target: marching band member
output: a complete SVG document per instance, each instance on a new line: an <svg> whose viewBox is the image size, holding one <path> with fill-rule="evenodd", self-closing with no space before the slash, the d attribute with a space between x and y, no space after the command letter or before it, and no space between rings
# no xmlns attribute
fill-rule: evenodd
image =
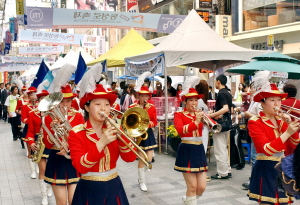
<svg viewBox="0 0 300 205"><path fill-rule="evenodd" d="M204 147L202 141L202 135L203 125L202 121L203 113L202 111L196 111L198 104L198 100L204 96L202 94L198 94L196 90L191 86L191 78L184 82L182 94L181 92L182 99L185 103L185 108L179 112L175 112L174 117L174 125L178 133L181 137L181 143L178 148L176 160L174 170L178 171L183 173L183 176L187 186L186 196L182 197L185 204L189 205L193 205L197 204L196 200L202 195L205 190L206 186L206 173L208 169ZM199 80L198 76L196 80L199 84Z"/></svg>
<svg viewBox="0 0 300 205"><path fill-rule="evenodd" d="M28 100L29 98L28 102L23 104L21 108L21 120L25 125L23 129L22 137L25 142L27 142L26 137L28 128L28 124L29 118L28 119L29 113L29 112L38 107L38 103L36 100L36 95L37 89L34 87L29 87L27 90ZM31 178L34 179L36 178L36 171L38 171L38 168L36 167L36 163L32 162L31 149L29 145L27 145L27 150L28 152L27 157L28 155L28 160L30 167L31 174Z"/></svg>
<svg viewBox="0 0 300 205"><path fill-rule="evenodd" d="M81 178L76 188L72 205L95 204L120 204L125 205L129 203L120 178L116 170L116 165L119 155L125 162L131 162L135 160L136 156L121 140L117 139L117 129L108 122L105 122L105 118L101 114L109 116L110 110L118 95L107 92L103 86L106 82L104 77L99 72L102 68L101 64L93 66L83 77L80 87L80 106L84 111L87 120L85 124L74 127L70 133L69 141L72 163L79 173L82 173ZM126 137L120 136L127 142L129 146L133 148L133 146ZM101 78L101 84L94 84Z"/></svg>
<svg viewBox="0 0 300 205"><path fill-rule="evenodd" d="M27 142L30 146L33 155L33 151L37 151L37 148L36 141L38 137L41 133L41 123L42 123L40 111L36 108L34 108L29 112L28 119L28 131L26 137ZM39 174L38 178L41 191L42 199L42 205L47 205L48 203L47 194L49 198L50 196L51 198L52 194L51 186L45 186L48 185L44 182L44 178L46 166L46 159L48 158L50 150L46 148L45 148L43 153L42 158L38 164L39 170ZM50 94L46 90L42 90L42 91L36 94L37 98L39 102L46 96Z"/></svg>
<svg viewBox="0 0 300 205"><path fill-rule="evenodd" d="M136 103L133 104L129 106L129 108L136 107L140 107L146 110L149 116L150 120L149 127L147 131L148 137L146 140L142 140L140 144L139 145L146 153L150 163L151 162L154 153L154 149L158 146L155 139L154 133L152 128L156 126L157 122L156 109L154 105L148 102L150 97L152 96L152 94L146 86L143 86L138 90L139 98ZM144 164L139 158L138 165L138 173L139 177L138 182L139 180L140 189L143 191L147 191L146 181L145 178L145 173Z"/></svg>
<svg viewBox="0 0 300 205"><path fill-rule="evenodd" d="M102 84L97 84L95 91L86 93L80 100L80 107L85 110L87 122L84 124L74 127L70 134L69 142L72 162L77 171L82 174L81 178L78 184L74 195L74 199L72 205L91 204L129 204L121 181L116 171L116 163L120 155L125 162L131 162L135 160L136 156L125 144L117 139L117 130L108 122L105 123L105 119L99 113L104 112L109 117L110 108L118 96L108 92L103 88Z"/></svg>
<svg viewBox="0 0 300 205"><path fill-rule="evenodd" d="M292 204L292 198L278 188L276 181L278 174L274 167L284 155L285 146L296 147L300 140L299 139L297 131L299 130L299 122L295 121L288 124L280 117L277 114L276 108L281 106L282 99L286 98L288 94L281 94L275 84L270 84L268 81L270 71L260 71L255 74L253 79L255 87L257 91L254 95L253 102L260 102L262 109L258 116L252 117L248 122L248 127L249 133L252 139L257 152L256 161L252 170L248 195L250 200L256 201L260 204L272 204L276 205L287 204Z"/></svg>
<svg viewBox="0 0 300 205"><path fill-rule="evenodd" d="M68 201L70 205L71 204L76 185L79 180L80 175L75 169L72 165L71 160L66 158L65 155L68 154L61 146L60 151L52 140L47 131L50 131L53 136L54 134L52 127L60 122L53 121L50 116L45 116L44 121L45 127L43 127L43 133L44 137L43 140L46 148L51 149L46 167L45 177L44 178L45 182L52 185L52 187L56 201L56 204L61 205L67 204ZM61 91L63 95L63 100L59 103L60 110L66 117L72 127L74 127L80 124L84 123L82 114L77 111L71 107L72 99L78 95L72 93L71 86L67 85L61 87ZM62 137L68 137L66 136L59 136Z"/></svg>

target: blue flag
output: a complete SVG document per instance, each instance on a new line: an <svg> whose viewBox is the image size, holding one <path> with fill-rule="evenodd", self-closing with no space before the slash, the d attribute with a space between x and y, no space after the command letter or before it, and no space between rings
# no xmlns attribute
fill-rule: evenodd
<svg viewBox="0 0 300 205"><path fill-rule="evenodd" d="M40 65L39 69L36 75L36 77L32 83L31 86L37 88L39 85L44 79L46 75L49 71L49 69L45 63L43 59Z"/></svg>
<svg viewBox="0 0 300 205"><path fill-rule="evenodd" d="M54 77L51 71L49 71L44 78L43 82L46 81L50 82L46 84L45 84L44 88L46 89L44 90L48 90L48 89L52 83L54 78Z"/></svg>
<svg viewBox="0 0 300 205"><path fill-rule="evenodd" d="M102 67L102 71L103 73L107 73L107 64L105 59L102 63L101 61Z"/></svg>
<svg viewBox="0 0 300 205"><path fill-rule="evenodd" d="M79 54L79 58L76 71L75 74L75 84L78 84L79 82L82 78L84 74L87 70L87 67L85 62L81 54L81 51Z"/></svg>

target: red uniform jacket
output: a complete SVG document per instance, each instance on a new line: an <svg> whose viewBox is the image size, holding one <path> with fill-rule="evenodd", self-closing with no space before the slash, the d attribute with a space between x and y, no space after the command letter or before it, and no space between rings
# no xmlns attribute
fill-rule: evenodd
<svg viewBox="0 0 300 205"><path fill-rule="evenodd" d="M21 121L25 124L29 123L28 122L28 118L29 112L33 109L38 107L38 102L36 102L34 106L31 103L27 102L29 103L24 103L26 104L22 105L21 114Z"/></svg>
<svg viewBox="0 0 300 205"><path fill-rule="evenodd" d="M248 128L250 136L252 139L256 149L256 153L262 153L268 156L270 156L278 152L284 151L285 149L290 148L294 149L300 141L299 138L298 132L294 133L284 144L279 136L286 131L288 127L288 124L282 120L279 116L275 116L278 124L279 128L276 129L270 119L266 117L264 113L260 111L259 116L252 117L248 122Z"/></svg>
<svg viewBox="0 0 300 205"><path fill-rule="evenodd" d="M113 108L118 111L121 111L120 105L118 103L114 103L112 107ZM123 117L119 115L118 114L117 118L120 119Z"/></svg>
<svg viewBox="0 0 300 205"><path fill-rule="evenodd" d="M21 110L23 105L28 103L28 100L26 100L26 101L21 98L21 99L17 101L17 104L15 112L16 112L16 113L21 115Z"/></svg>
<svg viewBox="0 0 300 205"><path fill-rule="evenodd" d="M174 117L174 125L180 137L201 137L202 135L203 124L201 121L197 126L196 122L195 124L196 116L192 116L184 107L184 110L179 112L175 112Z"/></svg>
<svg viewBox="0 0 300 205"><path fill-rule="evenodd" d="M154 105L149 103L149 101L148 101L145 106L144 108L148 113L150 120L149 124L149 128L155 127L157 124L157 122L156 109ZM129 108L135 107L139 106L139 102L137 102L129 106Z"/></svg>
<svg viewBox="0 0 300 205"><path fill-rule="evenodd" d="M84 122L84 120L82 114L73 109L69 109L71 110L68 110L68 119L72 127L74 127L80 124L83 124ZM55 145L53 141L52 142L46 131L43 128L43 137L44 135L43 141L46 147L46 148L50 149ZM45 126L49 129L52 134L55 134L50 126L51 122L52 122L52 118L50 116L46 116L44 120Z"/></svg>
<svg viewBox="0 0 300 205"><path fill-rule="evenodd" d="M84 124L79 125L73 128L68 139L72 163L78 172L82 174L89 172L104 172L116 168L116 163L120 155L123 160L127 162L131 162L135 160L136 156L122 141L116 140L107 145L100 153L98 150L96 144L96 142L100 139L94 131L91 125L89 120ZM127 139L123 137L123 138L133 149L133 146ZM107 126L103 125L103 130L105 130Z"/></svg>
<svg viewBox="0 0 300 205"><path fill-rule="evenodd" d="M71 107L78 111L79 109L78 101L74 98L72 101Z"/></svg>
<svg viewBox="0 0 300 205"><path fill-rule="evenodd" d="M27 142L31 145L31 144L35 143L35 135L38 135L41 131L41 116L40 112L37 108L30 110L28 117L28 131L26 137Z"/></svg>

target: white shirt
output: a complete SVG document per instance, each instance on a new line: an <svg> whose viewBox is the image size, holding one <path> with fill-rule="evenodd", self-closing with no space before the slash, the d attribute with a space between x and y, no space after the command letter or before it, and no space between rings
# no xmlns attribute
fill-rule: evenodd
<svg viewBox="0 0 300 205"><path fill-rule="evenodd" d="M252 114L255 115L259 115L259 113L262 109L261 104L259 102L255 102L253 100L250 104L248 111Z"/></svg>
<svg viewBox="0 0 300 205"><path fill-rule="evenodd" d="M4 105L6 106L10 106L10 96L12 97L12 99L16 100L18 96L17 94L16 96L10 95L6 98L6 100ZM16 117L17 116L16 112L11 112L9 113L13 116L11 117Z"/></svg>

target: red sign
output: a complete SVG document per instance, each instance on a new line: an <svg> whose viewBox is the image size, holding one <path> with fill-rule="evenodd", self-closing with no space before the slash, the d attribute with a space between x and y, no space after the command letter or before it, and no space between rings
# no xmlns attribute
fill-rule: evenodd
<svg viewBox="0 0 300 205"><path fill-rule="evenodd" d="M127 0L127 11L130 12L135 13L139 13L138 0Z"/></svg>
<svg viewBox="0 0 300 205"><path fill-rule="evenodd" d="M4 73L4 81L2 82L7 83L8 83L8 72L6 70Z"/></svg>

